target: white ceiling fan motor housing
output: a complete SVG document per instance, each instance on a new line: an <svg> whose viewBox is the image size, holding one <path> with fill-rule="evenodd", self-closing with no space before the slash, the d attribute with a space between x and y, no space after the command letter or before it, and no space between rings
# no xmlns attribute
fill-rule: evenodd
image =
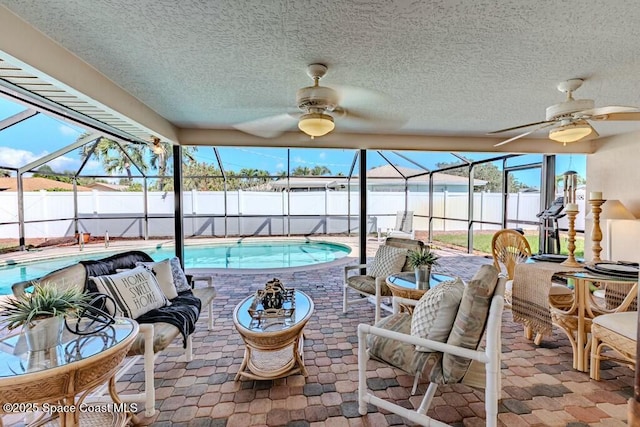
<svg viewBox="0 0 640 427"><path fill-rule="evenodd" d="M321 110L329 112L333 111L338 106L338 95L336 91L328 87L322 86L310 86L299 89L296 96L297 100L297 105L299 109L305 112L311 111L311 109L317 110Z"/></svg>
<svg viewBox="0 0 640 427"><path fill-rule="evenodd" d="M595 105L594 101L589 99L579 99L575 100L573 99L557 104L551 106L546 109L546 120L552 120L563 117L570 116L574 113L586 110L594 109Z"/></svg>

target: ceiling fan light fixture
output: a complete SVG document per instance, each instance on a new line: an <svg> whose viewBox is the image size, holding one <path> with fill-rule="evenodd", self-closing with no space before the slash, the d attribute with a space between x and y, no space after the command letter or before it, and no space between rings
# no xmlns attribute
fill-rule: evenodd
<svg viewBox="0 0 640 427"><path fill-rule="evenodd" d="M331 115L320 113L309 113L301 116L299 120L298 126L301 131L313 138L323 136L334 130L335 126L333 118Z"/></svg>
<svg viewBox="0 0 640 427"><path fill-rule="evenodd" d="M578 141L592 134L595 130L586 121L582 120L557 127L549 131L549 137L550 139L564 144Z"/></svg>

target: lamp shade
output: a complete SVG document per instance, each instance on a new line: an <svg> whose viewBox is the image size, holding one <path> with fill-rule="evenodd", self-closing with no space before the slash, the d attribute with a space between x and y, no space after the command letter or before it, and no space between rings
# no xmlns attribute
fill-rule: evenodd
<svg viewBox="0 0 640 427"><path fill-rule="evenodd" d="M549 138L555 141L565 143L569 143L578 141L594 133L593 128L586 121L583 120L574 122L554 128L549 133Z"/></svg>
<svg viewBox="0 0 640 427"><path fill-rule="evenodd" d="M634 215L618 200L607 200L602 207L602 212L600 216L603 219L636 219Z"/></svg>
<svg viewBox="0 0 640 427"><path fill-rule="evenodd" d="M319 137L325 135L330 132L335 128L333 117L329 115L320 113L309 113L301 116L298 125L299 129L311 137Z"/></svg>

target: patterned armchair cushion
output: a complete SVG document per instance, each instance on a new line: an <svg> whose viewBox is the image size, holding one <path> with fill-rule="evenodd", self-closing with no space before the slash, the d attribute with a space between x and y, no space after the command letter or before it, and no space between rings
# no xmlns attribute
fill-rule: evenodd
<svg viewBox="0 0 640 427"><path fill-rule="evenodd" d="M441 353L436 353L418 352L413 345L375 335L368 335L367 340L367 346L370 357L377 359L400 369L409 374L414 375L419 372L423 371L426 364L430 361L433 363L440 359ZM388 330L410 335L411 325L411 315L405 312L401 312L382 319L375 326Z"/></svg>
<svg viewBox="0 0 640 427"><path fill-rule="evenodd" d="M371 295L375 295L375 282L376 278L371 276L350 276L347 280L347 284L354 289ZM381 296L391 296L391 292L384 281L381 285Z"/></svg>
<svg viewBox="0 0 640 427"><path fill-rule="evenodd" d="M421 298L415 307L411 322L411 334L415 336L440 342L446 342L451 331L464 292L465 286L463 282L459 277L454 280L444 282L426 292ZM417 351L430 351L423 347L417 347Z"/></svg>
<svg viewBox="0 0 640 427"><path fill-rule="evenodd" d="M406 260L408 250L404 248L398 248L386 245L381 245L378 249L368 272L369 276L385 278L392 274L401 272L403 266Z"/></svg>
<svg viewBox="0 0 640 427"><path fill-rule="evenodd" d="M455 346L477 350L484 333L490 305L498 280L498 270L492 265L483 265L466 287L450 334L447 343ZM441 362L435 365L431 372L431 381L439 384L459 382L463 378L469 367L471 360L467 358L445 354Z"/></svg>

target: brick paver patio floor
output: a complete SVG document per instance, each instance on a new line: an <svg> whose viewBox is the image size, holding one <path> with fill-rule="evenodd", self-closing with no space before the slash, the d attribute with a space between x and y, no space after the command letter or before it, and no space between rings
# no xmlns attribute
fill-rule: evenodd
<svg viewBox="0 0 640 427"><path fill-rule="evenodd" d="M186 363L175 353L164 353L157 358L155 382L157 391L156 414L150 418L141 417L142 425L165 426L308 426L319 427L407 425L407 420L371 407L368 416L361 417L357 411L357 345L356 328L360 322L373 322L373 305L366 303L353 306L348 314L342 314L342 265L329 268L312 268L300 272L242 274L214 274L218 295L215 301L215 331L206 330L206 320L200 320L194 336L194 361ZM511 311L505 311L503 322L502 399L499 408L499 422L505 426L626 426L626 403L633 393L633 370L613 363L603 363L602 381L592 381L587 374L573 370L571 345L565 335L557 329L538 346L523 337L522 326L512 322ZM315 312L305 329L304 355L309 377L295 375L272 381L233 381L242 361L244 346L230 318L235 305L275 276L282 280L284 284L307 292L315 301ZM429 412L438 419L457 426L484 426L484 393L462 385L440 386ZM371 360L369 367L377 389L404 405L418 405L421 396L409 396L413 378ZM480 265L492 261L483 257L449 254L443 257L436 271L459 276L468 281ZM122 393L139 390L143 382L142 368L139 364L119 382ZM427 388L423 382L419 388L419 395Z"/></svg>

